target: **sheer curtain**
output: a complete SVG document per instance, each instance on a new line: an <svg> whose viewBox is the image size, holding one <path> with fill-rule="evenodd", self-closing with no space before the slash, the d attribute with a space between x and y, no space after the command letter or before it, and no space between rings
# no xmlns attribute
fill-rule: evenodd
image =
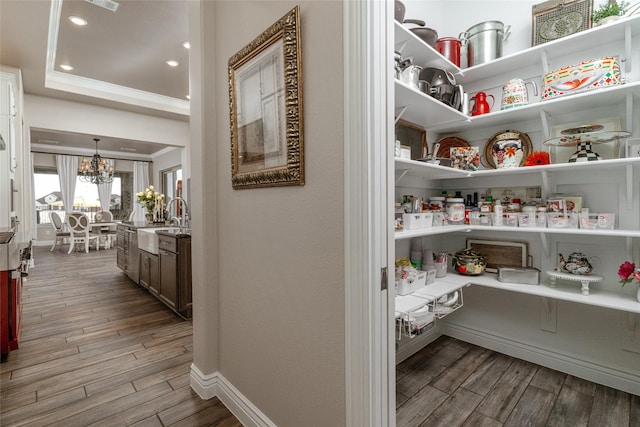
<svg viewBox="0 0 640 427"><path fill-rule="evenodd" d="M102 210L109 211L110 209L111 198L112 186L112 182L108 182L110 183L105 183L97 184L98 195L100 204ZM115 170L115 161L112 159L106 159L107 163L106 168L108 168L113 165Z"/></svg>
<svg viewBox="0 0 640 427"><path fill-rule="evenodd" d="M59 178L63 204L67 215L73 211L73 205L75 193L76 181L78 172L79 160L77 156L56 155L56 165Z"/></svg>
<svg viewBox="0 0 640 427"><path fill-rule="evenodd" d="M144 192L149 185L149 166L148 162L141 162L135 161L133 165L133 209L135 213L133 220L136 221L146 221L143 208L137 201L135 194L139 192Z"/></svg>

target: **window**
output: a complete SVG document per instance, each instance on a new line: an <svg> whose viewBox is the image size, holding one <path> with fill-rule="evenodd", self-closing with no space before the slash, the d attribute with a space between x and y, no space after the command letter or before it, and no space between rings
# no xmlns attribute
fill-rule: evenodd
<svg viewBox="0 0 640 427"><path fill-rule="evenodd" d="M58 175L56 169L36 169L34 173L34 182L35 202L38 224L46 224L50 223L50 215L51 211L57 211L63 219L65 209L63 205ZM77 177L73 209L88 213L91 219L100 208L98 196L97 186L93 184L82 182ZM121 174L116 174L113 180L111 193L111 201L109 209L114 214L114 218L117 218L119 213L122 209L122 184L123 180Z"/></svg>
<svg viewBox="0 0 640 427"><path fill-rule="evenodd" d="M165 194L167 202L177 197L182 197L182 171L181 166L175 166L175 167L161 171L160 174L161 176L162 188L161 192ZM172 209L174 211L169 213L169 215L178 217L181 215L180 206L177 202Z"/></svg>

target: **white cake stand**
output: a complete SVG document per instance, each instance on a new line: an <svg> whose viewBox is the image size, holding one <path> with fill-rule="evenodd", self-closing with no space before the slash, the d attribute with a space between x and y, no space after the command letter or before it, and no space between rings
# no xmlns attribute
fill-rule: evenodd
<svg viewBox="0 0 640 427"><path fill-rule="evenodd" d="M589 296L589 287L590 283L595 282L599 282L605 279L601 276L595 275L581 275L566 273L555 271L548 271L546 272L550 277L550 283L551 287L556 287L556 281L558 278L570 281L576 281L581 283L581 289L582 295Z"/></svg>

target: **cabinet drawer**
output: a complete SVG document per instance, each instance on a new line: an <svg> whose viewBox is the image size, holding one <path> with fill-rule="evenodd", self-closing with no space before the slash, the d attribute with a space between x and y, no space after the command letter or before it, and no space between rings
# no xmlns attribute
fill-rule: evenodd
<svg viewBox="0 0 640 427"><path fill-rule="evenodd" d="M158 235L159 239L159 248L170 252L177 253L177 239L172 237L162 235Z"/></svg>

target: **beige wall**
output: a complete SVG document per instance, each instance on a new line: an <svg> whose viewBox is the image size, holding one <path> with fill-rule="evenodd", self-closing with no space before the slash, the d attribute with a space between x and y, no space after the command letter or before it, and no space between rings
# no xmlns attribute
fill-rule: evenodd
<svg viewBox="0 0 640 427"><path fill-rule="evenodd" d="M278 426L338 426L346 424L345 393L345 352L344 311L345 297L343 235L343 94L342 3L337 1L273 2L269 1L203 2L202 25L205 81L191 87L205 99L192 98L192 155L194 205L209 220L193 222L204 231L194 235L194 363L205 375L218 371ZM240 190L231 189L227 64L230 57L298 3L301 8L306 186ZM215 164L216 170L206 168L202 162ZM202 180L202 186L195 185L196 180ZM208 119L215 113L215 121Z"/></svg>

